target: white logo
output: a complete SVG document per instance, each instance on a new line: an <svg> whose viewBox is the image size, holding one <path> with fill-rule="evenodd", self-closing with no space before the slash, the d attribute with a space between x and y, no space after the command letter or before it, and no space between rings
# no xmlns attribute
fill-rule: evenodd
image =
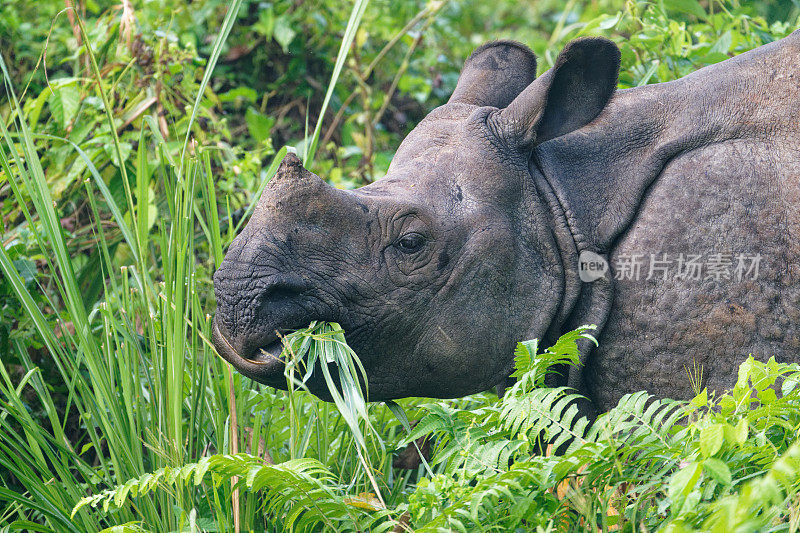
<svg viewBox="0 0 800 533"><path fill-rule="evenodd" d="M603 257L593 252L584 250L580 254L578 264L579 277L584 282L593 282L603 277L609 268L608 263Z"/></svg>

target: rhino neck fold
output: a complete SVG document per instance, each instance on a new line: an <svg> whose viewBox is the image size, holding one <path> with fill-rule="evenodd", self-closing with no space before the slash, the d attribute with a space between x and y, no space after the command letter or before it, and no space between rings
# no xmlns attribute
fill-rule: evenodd
<svg viewBox="0 0 800 533"><path fill-rule="evenodd" d="M547 204L552 217L553 236L559 250L564 276L564 290L558 311L543 339L549 345L554 343L559 336L580 326L591 324L597 325L594 335L598 337L607 320L613 301L613 283L609 272L602 278L590 283L581 282L578 272L579 253L587 248L576 236L575 230L551 185L541 172L534 170L532 173L537 191ZM566 385L572 387L586 396L588 392L584 386L582 369L591 353L593 344L583 339L579 343L582 364L576 367L570 367Z"/></svg>
<svg viewBox="0 0 800 533"><path fill-rule="evenodd" d="M583 324L597 324L599 336L611 310L615 289L610 273L591 283L575 282L578 255L586 249L608 258L615 244L632 223L649 188L672 160L684 153L717 143L740 139L751 139L770 143L791 142L797 135L796 110L800 104L800 30L788 37L719 64L704 68L680 80L617 92L603 111L592 123L574 132L543 143L535 148L530 162L539 191L550 205L565 272L565 295L554 326L562 333ZM569 371L568 385L587 395L581 367ZM591 355L592 345L586 341L581 347L581 362L584 366Z"/></svg>
<svg viewBox="0 0 800 533"><path fill-rule="evenodd" d="M587 249L603 254L609 253L615 242L631 224L648 189L672 159L684 153L715 143L747 138L765 140L788 138L796 131L796 108L800 99L800 30L788 37L718 64L707 67L679 80L617 92L597 118L584 128L541 144L534 151L533 158L554 190L563 208L579 250Z"/></svg>
<svg viewBox="0 0 800 533"><path fill-rule="evenodd" d="M540 172L532 172L536 190L538 194L546 203L552 218L550 225L558 250L564 277L563 282L563 293L558 310L543 341L555 340L563 331L563 327L572 311L580 295L581 289L581 283L576 268L580 251L575 240L567 219L564 210L551 186Z"/></svg>

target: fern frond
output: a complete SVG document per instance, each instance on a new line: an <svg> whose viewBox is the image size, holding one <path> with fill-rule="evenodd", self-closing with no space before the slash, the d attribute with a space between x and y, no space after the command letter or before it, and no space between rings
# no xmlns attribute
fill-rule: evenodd
<svg viewBox="0 0 800 533"><path fill-rule="evenodd" d="M457 417L458 411L442 403L427 405L428 413L416 424L411 432L403 439L399 442L398 446L404 446L417 439L432 434L439 435L444 434L450 436L454 436L465 426L464 422Z"/></svg>
<svg viewBox="0 0 800 533"><path fill-rule="evenodd" d="M674 437L670 430L688 414L686 403L673 400L659 400L643 391L623 396L612 410L598 417L589 433L588 440L594 440L613 439L628 447L633 446L641 447L650 446L657 446L661 448L669 448L673 447Z"/></svg>
<svg viewBox="0 0 800 533"><path fill-rule="evenodd" d="M481 478L468 493L446 507L433 519L414 529L419 532L433 532L457 530L464 531L509 531L524 523L526 530L535 529L536 525L545 525L552 519L551 511L559 505L554 496L546 490L545 481L542 477L542 463L547 459L539 457L513 465L508 471Z"/></svg>
<svg viewBox="0 0 800 533"><path fill-rule="evenodd" d="M336 483L334 475L318 461L313 459L297 459L274 465L265 463L259 457L241 453L233 455L215 455L205 457L198 462L175 468L167 467L131 480L120 486L81 499L73 510L73 515L87 505L93 507L101 506L106 513L112 505L116 508L122 507L132 498L145 496L157 490L178 486L202 485L209 472L218 486L221 481L228 481L234 477L239 478L237 487L263 493L264 509L267 515L280 519L286 528L304 530L324 525L333 530L342 529L336 524L343 522L358 524L362 527L388 515L387 510L371 511L349 504L347 498Z"/></svg>
<svg viewBox="0 0 800 533"><path fill-rule="evenodd" d="M577 417L579 410L576 402L583 400L582 396L570 392L568 387L534 389L527 393L507 396L503 400L500 416L502 427L514 435L524 434L536 436L540 435L546 440L552 442L555 447L559 447L572 438L574 446L584 442L589 423L585 417Z"/></svg>
<svg viewBox="0 0 800 533"><path fill-rule="evenodd" d="M596 325L585 325L562 335L554 345L538 354L539 341L536 339L518 343L514 353L515 370L512 376L518 380L515 387L524 390L543 385L547 375L563 365L575 366L580 363L580 348L578 344L582 339L590 341L597 345L596 339L588 332L596 329Z"/></svg>

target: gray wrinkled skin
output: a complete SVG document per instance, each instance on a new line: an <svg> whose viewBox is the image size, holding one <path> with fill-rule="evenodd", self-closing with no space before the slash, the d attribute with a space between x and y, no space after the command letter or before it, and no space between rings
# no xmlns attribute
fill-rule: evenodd
<svg viewBox="0 0 800 533"><path fill-rule="evenodd" d="M693 395L686 367L703 366L703 385L719 391L735 384L737 366L748 354L800 362L800 115L800 31L789 37L672 82L615 92L620 53L612 42L599 38L574 40L561 52L555 66L537 79L535 56L521 44L502 41L481 46L467 61L451 100L427 116L399 147L385 179L353 191L339 191L304 169L290 153L265 191L250 222L233 243L214 279L218 307L213 334L218 351L243 374L274 387L285 387L277 332L305 326L312 320L338 321L367 369L371 401L409 396L456 397L503 384L512 370L515 342L536 337L547 343L580 324L597 323L600 348L583 347L583 367L570 370L563 380L589 397L599 411L608 409L625 393L644 389L659 396L685 398ZM633 254L761 254L758 279L686 280L664 279L613 280L617 261ZM577 262L581 251L594 251L609 261L612 270L595 282L580 281ZM316 395L328 397L319 378L309 386Z"/></svg>

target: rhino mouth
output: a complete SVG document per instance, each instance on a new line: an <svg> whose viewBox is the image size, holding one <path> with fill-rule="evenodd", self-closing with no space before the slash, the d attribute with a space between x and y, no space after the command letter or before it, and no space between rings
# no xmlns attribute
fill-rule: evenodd
<svg viewBox="0 0 800 533"><path fill-rule="evenodd" d="M227 361L242 374L256 381L275 387L286 384L283 374L286 363L281 357L283 347L281 339L277 334L273 334L272 338L266 339L264 344L260 348L256 348L252 353L240 354L232 345L226 336L221 332L216 317L212 325L212 339L217 352Z"/></svg>

